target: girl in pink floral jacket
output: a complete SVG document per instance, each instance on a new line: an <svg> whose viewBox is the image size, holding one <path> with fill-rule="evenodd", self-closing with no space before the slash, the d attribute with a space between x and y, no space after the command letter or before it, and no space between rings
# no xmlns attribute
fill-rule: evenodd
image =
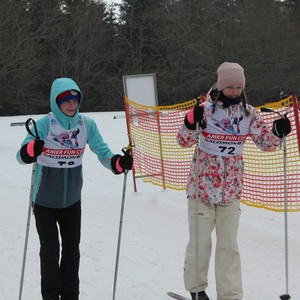
<svg viewBox="0 0 300 300"><path fill-rule="evenodd" d="M257 147L264 151L275 151L280 144L282 137L290 132L290 121L286 118L275 120L272 130L266 125L255 108L248 104L244 93L245 81L244 70L239 64L224 62L217 70L218 78L217 82L208 93L206 101L199 106L196 106L187 113L183 125L179 130L177 137L178 144L184 148L193 146L197 143L196 128L196 123L199 123L199 142L194 154L188 179L187 186L189 221L189 241L186 251L184 273L185 287L191 294L193 300L198 292L198 300L210 300L204 291L208 285L207 276L211 251L211 232L216 228L217 241L215 269L217 293L217 300L241 300L243 295L241 274L240 257L237 242L237 236L240 212L240 201L243 185L243 174L244 166L242 152L246 140L249 135ZM199 219L199 246L198 281L196 284L195 273L195 250L196 246L195 227L195 217L198 213ZM199 193L199 212L196 214L196 194ZM197 154L198 150L199 174L197 181L196 174Z"/></svg>

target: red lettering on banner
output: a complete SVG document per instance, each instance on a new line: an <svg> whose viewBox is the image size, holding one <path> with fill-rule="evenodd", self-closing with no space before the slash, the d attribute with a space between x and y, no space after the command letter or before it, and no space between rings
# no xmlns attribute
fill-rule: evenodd
<svg viewBox="0 0 300 300"><path fill-rule="evenodd" d="M77 155L81 155L84 153L84 149L86 148L74 149L64 149L62 150L60 149L44 148L43 151L46 155L57 155L64 156Z"/></svg>
<svg viewBox="0 0 300 300"><path fill-rule="evenodd" d="M234 135L216 134L210 133L203 131L202 130L202 135L207 138L213 140L231 141L242 141L246 140L247 136L248 135Z"/></svg>

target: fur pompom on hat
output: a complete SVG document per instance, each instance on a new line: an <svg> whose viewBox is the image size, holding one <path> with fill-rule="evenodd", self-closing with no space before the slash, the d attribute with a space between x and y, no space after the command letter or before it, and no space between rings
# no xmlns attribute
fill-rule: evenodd
<svg viewBox="0 0 300 300"><path fill-rule="evenodd" d="M220 91L224 90L227 86L229 86L233 84L242 84L244 90L245 86L245 81L244 70L240 65L236 63L225 62L221 64L217 70L218 79L216 84L216 88Z"/></svg>

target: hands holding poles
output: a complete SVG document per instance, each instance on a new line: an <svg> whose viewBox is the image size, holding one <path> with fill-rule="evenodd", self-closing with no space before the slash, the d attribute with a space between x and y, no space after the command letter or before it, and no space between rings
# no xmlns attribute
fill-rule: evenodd
<svg viewBox="0 0 300 300"><path fill-rule="evenodd" d="M35 160L36 162L36 157L32 157L27 163L33 163L31 178L31 186L30 190L29 201L27 217L26 229L24 246L22 264L21 277L20 281L19 292L18 300L22 299L23 286L26 260L28 243L29 232L30 226L31 212L32 206L33 188L36 165ZM36 139L31 142L35 142L38 141L43 142L44 146L44 142L40 140L37 129L35 121L33 119L29 118L26 122L25 124L27 132L35 138ZM22 148L25 154L29 156L27 153L27 149L28 143L21 148L21 157L22 155ZM29 127L32 121L34 129L35 130L35 134L33 133ZM23 156L22 159L24 160Z"/></svg>
<svg viewBox="0 0 300 300"><path fill-rule="evenodd" d="M45 144L43 140L42 141L38 135L37 127L35 121L30 118L26 121L25 126L27 131L30 135L34 137L34 140L33 140L22 146L20 153L21 158L24 162L28 164L36 162L38 156L42 153L44 145ZM30 125L32 121L35 132L34 134L29 127L29 123Z"/></svg>
<svg viewBox="0 0 300 300"><path fill-rule="evenodd" d="M185 125L188 129L192 130L196 130L196 124L197 124L203 129L207 128L206 127L206 124L204 112L204 107L200 105L200 101L198 97L195 97L196 101L196 103L194 107L186 114L185 121Z"/></svg>
<svg viewBox="0 0 300 300"><path fill-rule="evenodd" d="M272 132L277 136L280 138L282 138L288 135L291 131L291 125L289 119L287 118L287 114L286 114L280 119L278 119L273 122Z"/></svg>
<svg viewBox="0 0 300 300"><path fill-rule="evenodd" d="M281 295L279 298L282 300L287 300L291 299L288 286L289 282L288 277L288 226L287 222L288 218L287 211L288 213L287 201L288 203L287 194L287 173L286 148L286 137L291 131L291 125L289 120L287 117L287 112L284 116L278 112L266 107L262 107L261 110L263 112L270 112L277 113L281 118L274 121L272 129L273 134L277 136L282 139L283 143L283 150L284 184L284 205L285 227L285 263L286 271L285 269L286 275L286 294Z"/></svg>
<svg viewBox="0 0 300 300"><path fill-rule="evenodd" d="M274 121L273 123L272 130L273 134L279 137L280 138L282 138L288 135L291 131L291 125L290 121L287 117L287 113L283 115L278 112L271 109L270 108L262 107L261 110L263 112L273 112L278 114L281 118Z"/></svg>
<svg viewBox="0 0 300 300"><path fill-rule="evenodd" d="M133 159L131 155L130 156L130 151L133 146L129 145L128 146L123 148L122 151L125 154L122 156L119 155L118 161L119 159L119 165L123 168L124 178L122 196L121 209L120 213L119 230L118 237L117 250L115 268L114 278L113 291L113 300L117 299L116 298L117 279L118 273L119 260L121 243L122 229L124 211L126 190L127 180L128 171L132 169L133 165Z"/></svg>
<svg viewBox="0 0 300 300"><path fill-rule="evenodd" d="M114 155L111 160L112 171L116 174L120 174L123 173L127 174L129 169L130 170L131 170L133 166L133 158L130 153L132 146L128 145L128 146L123 148L122 151L124 155L123 156L119 154Z"/></svg>
<svg viewBox="0 0 300 300"><path fill-rule="evenodd" d="M132 146L128 145L128 146L123 148L122 151L124 154L124 155L120 157L119 163L122 168L123 168L124 172L125 173L126 173L130 170L132 170L133 164L133 158L130 153Z"/></svg>

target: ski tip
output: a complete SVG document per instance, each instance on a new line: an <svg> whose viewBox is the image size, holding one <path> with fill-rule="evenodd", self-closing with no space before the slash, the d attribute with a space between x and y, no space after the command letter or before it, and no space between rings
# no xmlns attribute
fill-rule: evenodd
<svg viewBox="0 0 300 300"><path fill-rule="evenodd" d="M189 300L191 299L180 295L173 292L168 292L167 295L169 295L169 296L178 300Z"/></svg>
<svg viewBox="0 0 300 300"><path fill-rule="evenodd" d="M172 297L174 294L173 292L167 292L167 295Z"/></svg>

